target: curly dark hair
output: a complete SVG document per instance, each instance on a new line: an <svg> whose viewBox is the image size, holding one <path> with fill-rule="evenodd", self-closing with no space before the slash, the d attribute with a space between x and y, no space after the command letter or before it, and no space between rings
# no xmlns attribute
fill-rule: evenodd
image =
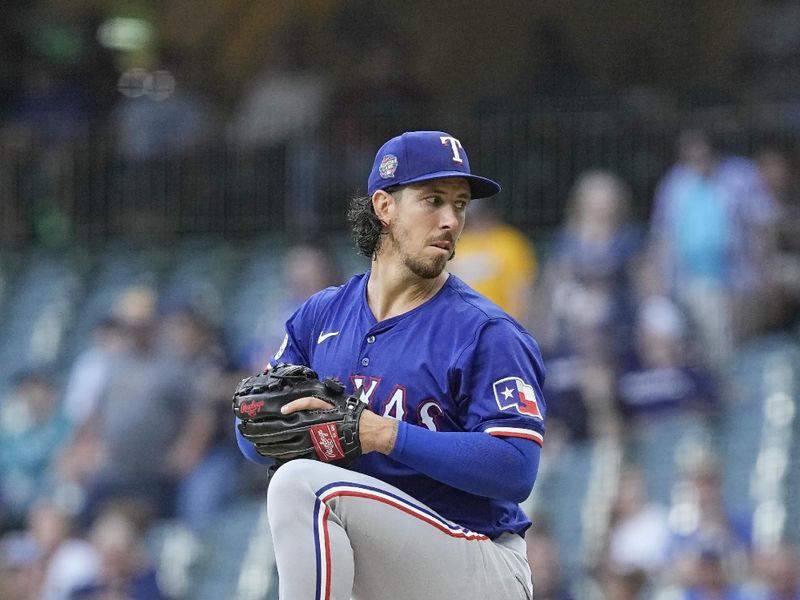
<svg viewBox="0 0 800 600"><path fill-rule="evenodd" d="M385 225L375 214L370 196L359 196L351 199L348 209L347 216L351 226L353 238L360 253L371 259L378 253L383 235L387 234Z"/></svg>

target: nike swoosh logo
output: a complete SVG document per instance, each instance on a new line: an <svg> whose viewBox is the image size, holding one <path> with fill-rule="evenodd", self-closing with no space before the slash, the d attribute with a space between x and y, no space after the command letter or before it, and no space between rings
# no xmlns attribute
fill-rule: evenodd
<svg viewBox="0 0 800 600"><path fill-rule="evenodd" d="M339 331L334 331L336 332L320 333L317 343L319 344L331 337L335 336L339 334Z"/></svg>

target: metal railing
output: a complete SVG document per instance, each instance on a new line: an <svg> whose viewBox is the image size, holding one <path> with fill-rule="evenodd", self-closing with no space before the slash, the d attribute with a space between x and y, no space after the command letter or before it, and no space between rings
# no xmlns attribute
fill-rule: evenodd
<svg viewBox="0 0 800 600"><path fill-rule="evenodd" d="M568 110L555 107L528 106L519 108L495 107L449 113L443 110L419 120L369 115L343 129L332 121L273 146L245 147L219 138L168 156L156 153L145 159L130 159L123 140L108 136L50 142L46 135L0 141L0 240L8 244L32 239L89 241L130 234L218 233L236 235L275 231L346 228L344 213L348 197L364 189L375 150L387 138L413 122L416 127L445 129L458 135L468 148L473 169L499 179L504 189L501 198L505 216L528 230L547 229L560 222L571 186L582 170L605 167L621 176L632 188L634 218L647 218L655 184L674 159L674 143L680 128L689 124L702 125L717 135L727 150L748 154L765 142L795 147L799 134L779 120L768 122L743 106L645 116L622 109Z"/></svg>

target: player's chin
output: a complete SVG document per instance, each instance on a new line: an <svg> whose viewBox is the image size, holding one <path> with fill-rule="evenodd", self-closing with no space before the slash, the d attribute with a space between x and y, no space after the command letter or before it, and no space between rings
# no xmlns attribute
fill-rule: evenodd
<svg viewBox="0 0 800 600"><path fill-rule="evenodd" d="M408 263L407 265L413 273L419 277L426 279L433 279L439 276L443 271L446 265L448 258L446 255L414 261Z"/></svg>

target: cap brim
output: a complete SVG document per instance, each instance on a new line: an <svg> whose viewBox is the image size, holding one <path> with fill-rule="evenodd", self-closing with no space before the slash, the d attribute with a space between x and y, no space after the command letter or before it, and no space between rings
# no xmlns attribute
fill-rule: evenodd
<svg viewBox="0 0 800 600"><path fill-rule="evenodd" d="M472 199L488 198L497 194L501 191L501 186L496 182L487 178L458 171L440 171L423 175L400 182L392 182L391 186L412 184L430 180L454 177L466 179L470 185Z"/></svg>

